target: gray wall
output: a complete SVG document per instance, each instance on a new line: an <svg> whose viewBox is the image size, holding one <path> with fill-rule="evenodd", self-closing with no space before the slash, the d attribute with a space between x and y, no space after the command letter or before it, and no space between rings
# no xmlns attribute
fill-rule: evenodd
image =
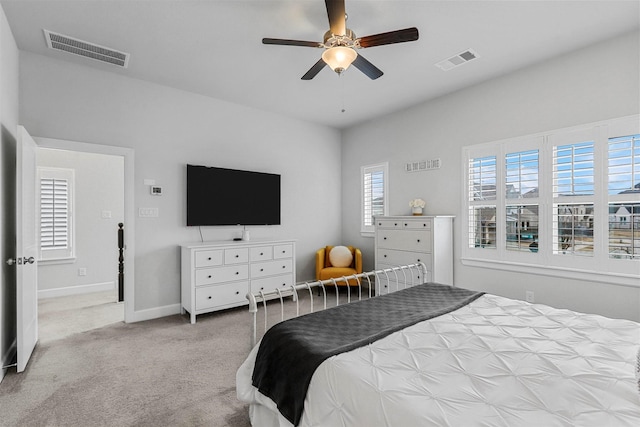
<svg viewBox="0 0 640 427"><path fill-rule="evenodd" d="M114 301L117 296L115 292L117 283L118 265L117 232L119 223L124 221L124 158L117 156L40 148L37 153L37 166L72 169L75 173L75 182L73 203L75 208L74 242L76 250L76 260L72 263L38 263L38 289L40 298L105 290L110 289L114 290ZM86 269L86 276L80 276L78 271L80 267ZM103 218L103 210L110 213L110 218Z"/></svg>
<svg viewBox="0 0 640 427"><path fill-rule="evenodd" d="M341 241L341 213L339 208L341 185L341 134L336 130L174 89L21 51L20 56L20 121L33 136L133 148L135 152L135 213L139 208L154 207L159 209L159 218L135 218L135 310L147 313L146 317L178 310L180 285L179 244L201 240L198 228L185 226L186 163L254 170L282 174L282 226L250 227L252 238L297 238L297 280L314 278L314 253L317 248ZM203 227L204 240L230 240L242 231L237 227ZM152 179L164 189L163 197L151 196L144 179Z"/></svg>
<svg viewBox="0 0 640 427"><path fill-rule="evenodd" d="M462 214L462 147L635 114L640 111L639 33L633 33L574 52L570 54L475 86L348 130L343 135L343 190L342 195L344 240L361 247L365 256L365 268L373 268L373 240L359 234L360 166L389 160L390 174L390 214L409 214L408 201L419 196L427 201L426 214ZM455 281L457 285L524 300L526 289L535 291L536 301L554 306L636 320L640 320L640 288L633 288L544 277L463 266L461 262L461 239L460 220L454 225ZM405 174L403 167L407 161L442 158L442 169Z"/></svg>
<svg viewBox="0 0 640 427"><path fill-rule="evenodd" d="M18 49L8 24L3 10L0 5L0 190L1 196L0 213L0 363L3 367L10 362L16 331L16 320L15 301L16 297L15 280L15 267L6 265L5 260L16 257L15 250L16 239L15 230L16 226L15 211L15 172L16 140L18 120ZM6 371L0 368L0 382Z"/></svg>

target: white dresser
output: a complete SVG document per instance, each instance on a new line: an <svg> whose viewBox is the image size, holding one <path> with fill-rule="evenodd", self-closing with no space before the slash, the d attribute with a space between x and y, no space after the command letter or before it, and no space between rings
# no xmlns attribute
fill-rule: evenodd
<svg viewBox="0 0 640 427"><path fill-rule="evenodd" d="M288 287L295 284L295 240L256 240L254 241L229 241L194 243L181 246L181 312L187 311L190 315L191 324L196 322L196 315L214 311L249 304L246 296L249 292L266 291L281 287Z"/></svg>
<svg viewBox="0 0 640 427"><path fill-rule="evenodd" d="M427 281L453 285L453 216L397 216L375 217L375 269L381 269L421 262L426 265L428 272ZM380 291L384 293L397 290L396 283L389 284L386 280L382 280Z"/></svg>

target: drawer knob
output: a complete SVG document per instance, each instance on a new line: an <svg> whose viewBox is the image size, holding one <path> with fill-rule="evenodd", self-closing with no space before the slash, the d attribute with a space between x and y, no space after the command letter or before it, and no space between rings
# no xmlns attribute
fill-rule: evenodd
<svg viewBox="0 0 640 427"><path fill-rule="evenodd" d="M407 224L406 222L404 225L405 227L409 225Z"/></svg>
<svg viewBox="0 0 640 427"><path fill-rule="evenodd" d="M384 257L385 258L388 256L385 254Z"/></svg>
<svg viewBox="0 0 640 427"><path fill-rule="evenodd" d="M264 290L264 287L261 287L260 290Z"/></svg>
<svg viewBox="0 0 640 427"><path fill-rule="evenodd" d="M261 252L260 255L263 256L264 254L265 253Z"/></svg>
<svg viewBox="0 0 640 427"><path fill-rule="evenodd" d="M383 240L387 240L387 237L384 237Z"/></svg>
<svg viewBox="0 0 640 427"><path fill-rule="evenodd" d="M235 272L236 275L239 275L239 272Z"/></svg>
<svg viewBox="0 0 640 427"><path fill-rule="evenodd" d="M285 287L286 285L286 283L284 283L283 282L282 287Z"/></svg>
<svg viewBox="0 0 640 427"><path fill-rule="evenodd" d="M211 278L213 276L209 275L208 274L208 278Z"/></svg>
<svg viewBox="0 0 640 427"><path fill-rule="evenodd" d="M239 258L239 255L237 254L236 253L235 258Z"/></svg>
<svg viewBox="0 0 640 427"><path fill-rule="evenodd" d="M240 294L239 293L239 291L236 291L236 295Z"/></svg>
<svg viewBox="0 0 640 427"><path fill-rule="evenodd" d="M397 226L399 224L395 223L394 222L394 226Z"/></svg>
<svg viewBox="0 0 640 427"><path fill-rule="evenodd" d="M212 258L210 257L208 257L209 262Z"/></svg>
<svg viewBox="0 0 640 427"><path fill-rule="evenodd" d="M208 296L208 299L212 299L212 296Z"/></svg>
<svg viewBox="0 0 640 427"><path fill-rule="evenodd" d="M420 239L417 239L417 242L420 242Z"/></svg>
<svg viewBox="0 0 640 427"><path fill-rule="evenodd" d="M283 269L287 267L285 266L284 264L282 267Z"/></svg>
<svg viewBox="0 0 640 427"><path fill-rule="evenodd" d="M262 267L260 270L261 272L265 270L263 269Z"/></svg>

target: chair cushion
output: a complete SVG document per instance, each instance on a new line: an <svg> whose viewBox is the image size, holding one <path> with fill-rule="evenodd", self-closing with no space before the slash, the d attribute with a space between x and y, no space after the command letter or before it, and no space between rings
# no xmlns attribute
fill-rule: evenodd
<svg viewBox="0 0 640 427"><path fill-rule="evenodd" d="M325 280L333 278L337 278L350 276L356 274L355 269L346 267L329 267L321 270L320 275L320 280ZM343 284L343 282L338 284Z"/></svg>
<svg viewBox="0 0 640 427"><path fill-rule="evenodd" d="M352 263L353 259L353 255L351 251L347 247L343 246L336 246L331 249L329 255L329 259L332 266L340 268L349 267Z"/></svg>

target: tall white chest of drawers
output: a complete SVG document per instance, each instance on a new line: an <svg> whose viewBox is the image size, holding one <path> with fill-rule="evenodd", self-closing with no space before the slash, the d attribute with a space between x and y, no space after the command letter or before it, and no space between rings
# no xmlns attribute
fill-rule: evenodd
<svg viewBox="0 0 640 427"><path fill-rule="evenodd" d="M192 325L196 320L196 315L249 304L246 295L250 292L267 291L282 287L288 287L295 284L295 240L254 240L256 241L227 242L209 242L181 245L181 312L188 311Z"/></svg>
<svg viewBox="0 0 640 427"><path fill-rule="evenodd" d="M421 262L425 264L428 272L427 281L453 285L453 222L454 216L445 215L441 216L388 216L375 218L375 269L381 269ZM396 289L387 289L388 292ZM388 286L384 282L383 287Z"/></svg>

